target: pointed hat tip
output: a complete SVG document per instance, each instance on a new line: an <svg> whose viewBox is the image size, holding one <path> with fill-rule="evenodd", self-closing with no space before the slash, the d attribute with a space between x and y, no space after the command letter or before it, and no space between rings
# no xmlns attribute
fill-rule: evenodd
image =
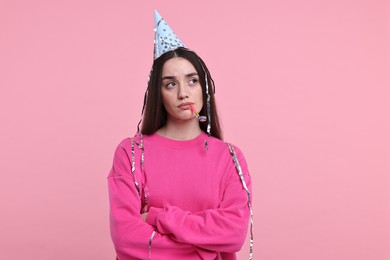
<svg viewBox="0 0 390 260"><path fill-rule="evenodd" d="M154 11L154 17L155 23L156 23L163 18L161 16L156 9Z"/></svg>

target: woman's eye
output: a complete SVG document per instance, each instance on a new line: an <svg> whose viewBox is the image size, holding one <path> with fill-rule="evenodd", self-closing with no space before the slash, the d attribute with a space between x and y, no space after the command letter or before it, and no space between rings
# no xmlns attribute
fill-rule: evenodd
<svg viewBox="0 0 390 260"><path fill-rule="evenodd" d="M175 82L170 82L166 84L167 89L168 88L172 88L176 85Z"/></svg>
<svg viewBox="0 0 390 260"><path fill-rule="evenodd" d="M189 83L190 85L194 85L198 83L198 79L194 79L196 78L192 79L191 79Z"/></svg>

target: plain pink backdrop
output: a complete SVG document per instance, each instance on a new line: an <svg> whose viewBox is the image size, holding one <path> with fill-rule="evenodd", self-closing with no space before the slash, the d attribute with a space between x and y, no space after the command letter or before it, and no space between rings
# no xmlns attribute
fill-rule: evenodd
<svg viewBox="0 0 390 260"><path fill-rule="evenodd" d="M264 1L140 1L121 0L103 1L0 0L0 9L0 259L24 259L55 260L86 259L96 260L115 259L109 233L106 177L111 166L114 150L121 139L134 134L140 115L143 96L153 56L153 9L157 8L187 46L195 50L207 63L216 82L217 101L223 122L225 139L239 146L247 157L254 183L255 245L254 260L390 260L390 108L389 104L390 68L390 6L388 1L370 0L290 1L286 0ZM247 259L248 247L247 243L239 254L239 259Z"/></svg>

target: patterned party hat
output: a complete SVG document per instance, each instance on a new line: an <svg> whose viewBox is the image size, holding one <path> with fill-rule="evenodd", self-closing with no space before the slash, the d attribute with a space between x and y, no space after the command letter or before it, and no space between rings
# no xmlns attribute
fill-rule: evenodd
<svg viewBox="0 0 390 260"><path fill-rule="evenodd" d="M154 48L154 60L155 60L160 57L160 56L166 52L176 49L180 47L185 47L184 45L170 27L156 10L155 9L154 16L154 22L155 24L154 29L155 33Z"/></svg>

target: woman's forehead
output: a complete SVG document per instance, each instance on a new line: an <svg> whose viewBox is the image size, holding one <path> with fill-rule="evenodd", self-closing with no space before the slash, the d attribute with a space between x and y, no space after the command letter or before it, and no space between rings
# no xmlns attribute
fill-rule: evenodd
<svg viewBox="0 0 390 260"><path fill-rule="evenodd" d="M166 61L163 67L162 73L163 77L166 76L176 76L193 74L197 72L194 66L187 59L179 57L175 57Z"/></svg>

